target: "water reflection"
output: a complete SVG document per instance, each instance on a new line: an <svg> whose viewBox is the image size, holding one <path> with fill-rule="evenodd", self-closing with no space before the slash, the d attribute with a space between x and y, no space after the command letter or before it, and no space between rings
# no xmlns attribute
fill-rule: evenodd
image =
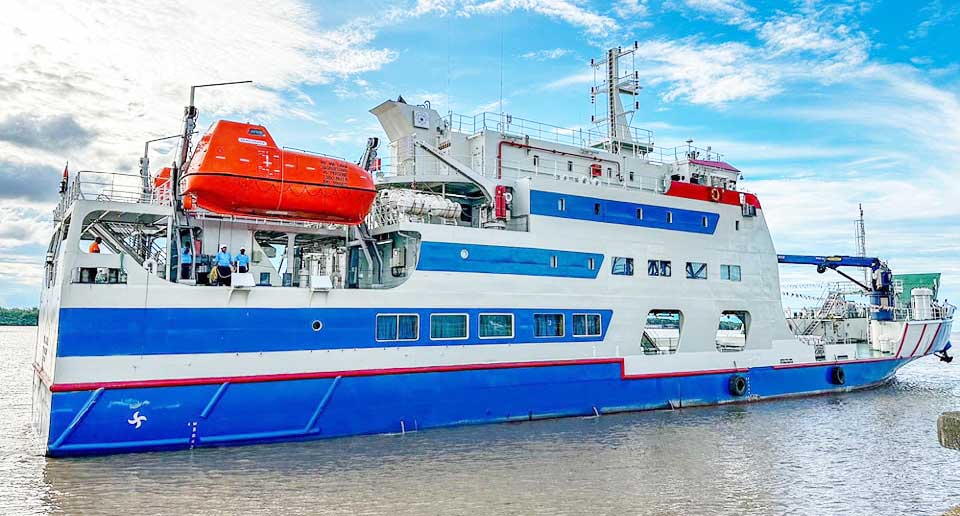
<svg viewBox="0 0 960 516"><path fill-rule="evenodd" d="M1 436L4 454L1 472L15 480L13 487L0 483L0 508L19 507L14 513L113 514L120 513L263 514L819 514L940 514L960 501L960 453L939 448L935 433L935 417L942 411L960 407L960 368L925 360L907 367L892 385L862 393L753 404L437 430L399 435L194 451L51 460L26 452L28 413L14 424L19 431ZM29 409L26 389L15 394L16 408L6 415ZM11 464L7 451L18 458Z"/></svg>

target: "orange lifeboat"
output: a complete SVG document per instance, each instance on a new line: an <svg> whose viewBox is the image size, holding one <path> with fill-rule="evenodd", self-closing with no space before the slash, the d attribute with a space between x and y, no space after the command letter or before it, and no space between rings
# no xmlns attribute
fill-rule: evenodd
<svg viewBox="0 0 960 516"><path fill-rule="evenodd" d="M356 225L362 222L368 212L376 193L371 173L349 162L325 156L280 149L263 126L220 120L199 141L184 178L184 194L193 197L197 206L215 213L246 216L260 216Z"/></svg>

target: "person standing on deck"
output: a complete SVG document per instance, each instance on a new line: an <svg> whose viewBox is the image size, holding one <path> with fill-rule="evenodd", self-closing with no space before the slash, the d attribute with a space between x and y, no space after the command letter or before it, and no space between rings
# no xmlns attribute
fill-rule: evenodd
<svg viewBox="0 0 960 516"><path fill-rule="evenodd" d="M231 286L231 275L232 271L231 266L233 261L231 256L227 251L227 247L225 244L218 253L215 258L217 269L217 281L218 285L222 285Z"/></svg>
<svg viewBox="0 0 960 516"><path fill-rule="evenodd" d="M192 260L192 255L190 252L190 244L184 246L181 258L181 279L189 279L191 270Z"/></svg>
<svg viewBox="0 0 960 516"><path fill-rule="evenodd" d="M237 266L237 272L242 273L248 272L249 268L250 259L249 255L245 255L245 248L241 247L239 253L235 258L235 262Z"/></svg>
<svg viewBox="0 0 960 516"><path fill-rule="evenodd" d="M90 253L98 254L101 252L100 245L102 241L101 237L97 236L94 240L90 245L88 251Z"/></svg>

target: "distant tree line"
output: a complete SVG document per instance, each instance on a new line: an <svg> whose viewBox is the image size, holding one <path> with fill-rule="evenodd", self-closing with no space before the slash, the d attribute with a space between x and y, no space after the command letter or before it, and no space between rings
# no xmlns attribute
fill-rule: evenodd
<svg viewBox="0 0 960 516"><path fill-rule="evenodd" d="M0 308L0 326L35 326L38 324L39 308Z"/></svg>

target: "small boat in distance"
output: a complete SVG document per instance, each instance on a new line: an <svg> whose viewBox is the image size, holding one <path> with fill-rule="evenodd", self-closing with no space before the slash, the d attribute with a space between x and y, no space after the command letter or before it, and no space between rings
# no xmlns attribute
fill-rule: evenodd
<svg viewBox="0 0 960 516"><path fill-rule="evenodd" d="M221 215L261 216L351 225L359 225L367 214L377 192L371 173L350 162L329 156L278 147L265 126L220 120L200 140L184 177L184 192L198 207Z"/></svg>

